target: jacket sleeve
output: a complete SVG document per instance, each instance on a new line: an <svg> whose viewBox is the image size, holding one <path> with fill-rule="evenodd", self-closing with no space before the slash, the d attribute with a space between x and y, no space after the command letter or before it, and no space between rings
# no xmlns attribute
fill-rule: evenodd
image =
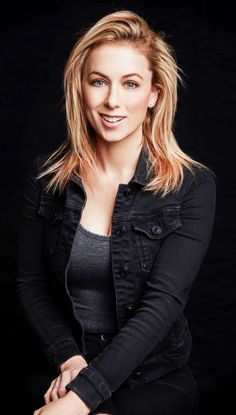
<svg viewBox="0 0 236 415"><path fill-rule="evenodd" d="M25 176L22 181L22 190L21 209L18 233L17 284L17 292L20 303L29 322L41 343L47 359L51 363L54 368L58 368L59 364L63 362L73 355L81 354L72 332L68 323L65 319L64 315L57 305L50 289L48 270L46 268L43 256L43 243L44 221L42 217L37 213L40 199L41 189L40 181L34 178L39 172L39 156L28 166Z"/></svg>
<svg viewBox="0 0 236 415"><path fill-rule="evenodd" d="M211 237L214 223L216 196L216 176L208 169L200 169L185 191L180 212L182 225L165 239L155 259L152 270L146 282L145 289L138 306L132 316L102 352L91 361L88 366L82 369L74 380L66 387L75 392L94 410L99 403L109 398L112 394L127 378L150 352L154 344L162 341L177 318L183 311L187 301L191 286L199 270L206 253Z"/></svg>

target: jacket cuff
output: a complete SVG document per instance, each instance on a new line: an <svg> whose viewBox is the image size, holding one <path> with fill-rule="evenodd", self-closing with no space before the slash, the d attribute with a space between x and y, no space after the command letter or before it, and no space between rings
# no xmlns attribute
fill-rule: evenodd
<svg viewBox="0 0 236 415"><path fill-rule="evenodd" d="M90 366L87 366L80 370L79 374L66 386L67 389L75 392L85 403L93 412L96 409L98 405L106 400L111 397L111 393L105 381L101 376L95 369Z"/></svg>
<svg viewBox="0 0 236 415"><path fill-rule="evenodd" d="M61 364L67 360L71 357L75 355L82 355L82 353L78 347L77 344L72 341L72 340L67 339L65 341L61 340L59 341L61 342L55 343L46 351L46 357L51 364L57 371Z"/></svg>

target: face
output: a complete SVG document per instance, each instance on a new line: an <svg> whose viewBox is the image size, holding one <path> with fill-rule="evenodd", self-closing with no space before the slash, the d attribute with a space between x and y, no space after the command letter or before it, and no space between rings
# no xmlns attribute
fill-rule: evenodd
<svg viewBox="0 0 236 415"><path fill-rule="evenodd" d="M113 142L130 139L141 140L142 136L142 124L146 116L148 105L154 105L157 98L157 90L151 85L152 74L148 67L148 62L145 56L137 49L131 46L119 45L103 44L93 50L88 58L84 69L82 81L82 91L86 115L93 128L96 132L97 138L101 138L107 142Z"/></svg>

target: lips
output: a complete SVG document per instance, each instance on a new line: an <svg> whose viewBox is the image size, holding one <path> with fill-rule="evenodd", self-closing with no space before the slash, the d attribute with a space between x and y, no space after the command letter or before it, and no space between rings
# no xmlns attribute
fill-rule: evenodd
<svg viewBox="0 0 236 415"><path fill-rule="evenodd" d="M119 114L118 115L116 114L112 114L100 113L100 115L106 116L109 117L113 117L124 118L127 116L123 116Z"/></svg>
<svg viewBox="0 0 236 415"><path fill-rule="evenodd" d="M105 127L111 129L118 127L122 124L123 120L127 117L118 115L112 115L104 114L100 113L101 121L104 126Z"/></svg>
<svg viewBox="0 0 236 415"><path fill-rule="evenodd" d="M100 116L106 121L110 123L116 123L121 121L125 118L127 117L119 115L114 115L102 114L101 112Z"/></svg>

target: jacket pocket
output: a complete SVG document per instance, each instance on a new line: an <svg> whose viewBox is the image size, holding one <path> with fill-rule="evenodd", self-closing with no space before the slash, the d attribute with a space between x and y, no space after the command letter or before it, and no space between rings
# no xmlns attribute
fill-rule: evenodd
<svg viewBox="0 0 236 415"><path fill-rule="evenodd" d="M141 375L143 383L152 381L164 375L169 372L177 369L186 364L190 356L192 344L192 337L187 322L185 318L180 317L180 318L172 328L170 332L162 342L156 346L154 348L151 352L141 363L136 369Z"/></svg>
<svg viewBox="0 0 236 415"><path fill-rule="evenodd" d="M180 217L178 208L173 206L160 209L156 214L151 215L147 216L137 217L133 216L131 219L131 229L137 246L139 257L141 267L144 272L150 272L156 255L161 245L166 237L173 232L182 225L181 219Z"/></svg>
<svg viewBox="0 0 236 415"><path fill-rule="evenodd" d="M176 365L174 364L181 365L186 363L190 355L192 344L192 338L188 323L184 315L182 315L176 322L172 328L170 333L162 343L161 345L160 352L165 360L167 362L171 365ZM157 351L157 357L158 355L158 349Z"/></svg>

